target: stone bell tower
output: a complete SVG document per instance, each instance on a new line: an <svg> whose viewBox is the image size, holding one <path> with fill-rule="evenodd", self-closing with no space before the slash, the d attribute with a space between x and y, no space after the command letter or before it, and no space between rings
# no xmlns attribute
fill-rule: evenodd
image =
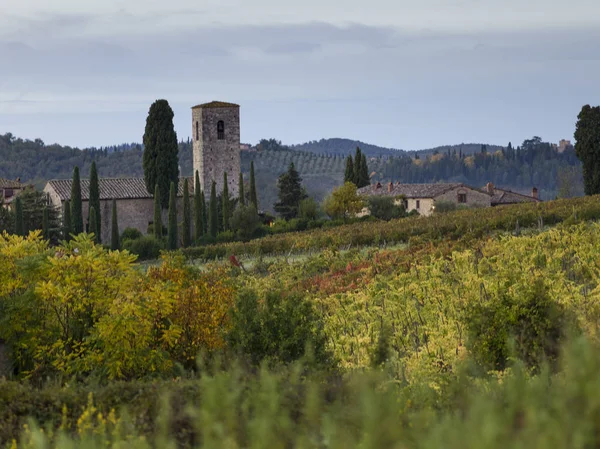
<svg viewBox="0 0 600 449"><path fill-rule="evenodd" d="M238 182L241 168L240 153L240 126L239 105L225 102L214 101L192 107L193 168L194 174L198 171L202 188L206 197L210 196L212 182L215 181L217 196L223 191L224 172L227 172L228 182L228 189L230 197L237 197L239 190Z"/></svg>

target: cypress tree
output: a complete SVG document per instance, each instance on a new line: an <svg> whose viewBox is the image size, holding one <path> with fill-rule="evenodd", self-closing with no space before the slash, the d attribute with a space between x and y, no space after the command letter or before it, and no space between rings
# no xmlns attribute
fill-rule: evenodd
<svg viewBox="0 0 600 449"><path fill-rule="evenodd" d="M95 221L96 223L94 227L90 227L89 231L95 233L95 242L101 243L101 214L100 210L101 206L100 202L99 181L95 160L93 161L90 168L89 202L90 212L93 207L96 214ZM91 223L91 211L88 217L88 223Z"/></svg>
<svg viewBox="0 0 600 449"><path fill-rule="evenodd" d="M199 174L197 170L195 176L194 201L194 222L195 240L197 245L200 241L204 231L203 214L203 206L201 197L202 193L200 185Z"/></svg>
<svg viewBox="0 0 600 449"><path fill-rule="evenodd" d="M161 198L160 193L160 188L157 183L155 187L154 198L154 235L157 240L161 240L163 236L162 213L160 198Z"/></svg>
<svg viewBox="0 0 600 449"><path fill-rule="evenodd" d="M201 209L202 217L203 231L203 235L207 234L208 232L208 214L206 202L205 193L204 191L201 191Z"/></svg>
<svg viewBox="0 0 600 449"><path fill-rule="evenodd" d="M354 182L354 167L353 160L351 155L348 155L348 156L346 160L346 165L344 178L344 182Z"/></svg>
<svg viewBox="0 0 600 449"><path fill-rule="evenodd" d="M97 214L95 209L94 207L90 207L89 216L88 229L88 233L90 234L94 234L94 239L93 239L97 244L98 242L98 238L95 234L97 228L96 219Z"/></svg>
<svg viewBox="0 0 600 449"><path fill-rule="evenodd" d="M239 179L239 202L240 206L244 206L246 205L244 187L244 181L242 172L240 170Z"/></svg>
<svg viewBox="0 0 600 449"><path fill-rule="evenodd" d="M370 184L370 179L368 169L367 161L366 159L366 155L363 153L361 156L361 160L359 176L357 187L359 188L367 186Z"/></svg>
<svg viewBox="0 0 600 449"><path fill-rule="evenodd" d="M177 191L178 185L179 169L177 136L173 124L173 111L166 100L162 99L154 102L149 109L143 139L144 148L143 157L144 180L149 193L153 193L154 186L159 185L161 194L160 201L163 208L167 207L169 200L169 192L170 182L174 183Z"/></svg>
<svg viewBox="0 0 600 449"><path fill-rule="evenodd" d="M251 161L250 170L250 201L255 207L258 211L258 204L256 186L255 180L254 165L254 161Z"/></svg>
<svg viewBox="0 0 600 449"><path fill-rule="evenodd" d="M189 247L191 243L191 216L188 179L186 178L184 181L183 204L183 208L182 243L183 247Z"/></svg>
<svg viewBox="0 0 600 449"><path fill-rule="evenodd" d="M111 233L111 250L116 250L120 249L119 234L118 222L117 213L117 204L115 198L112 201L112 210Z"/></svg>
<svg viewBox="0 0 600 449"><path fill-rule="evenodd" d="M63 239L68 242L71 238L72 231L71 224L72 226L70 201L66 200L64 204L63 219Z"/></svg>
<svg viewBox="0 0 600 449"><path fill-rule="evenodd" d="M49 213L48 206L46 206L43 211L42 228L43 233L43 237L45 240L49 240L50 236L49 235Z"/></svg>
<svg viewBox="0 0 600 449"><path fill-rule="evenodd" d="M176 196L175 183L171 182L170 192L169 197L168 220L168 250L176 250L178 245L178 237L177 233L178 227L177 219Z"/></svg>
<svg viewBox="0 0 600 449"><path fill-rule="evenodd" d="M73 171L73 175L71 195L71 230L73 234L77 235L83 232L84 228L83 224L82 203L81 186L79 170L79 167L75 166Z"/></svg>
<svg viewBox="0 0 600 449"><path fill-rule="evenodd" d="M209 217L208 215L209 234L214 238L216 238L218 231L218 211L216 193L216 184L213 180L211 187L211 192L209 206Z"/></svg>
<svg viewBox="0 0 600 449"><path fill-rule="evenodd" d="M360 173L362 162L362 153L359 147L357 147L355 153L354 162L354 166L353 183L358 186L360 177Z"/></svg>
<svg viewBox="0 0 600 449"><path fill-rule="evenodd" d="M222 226L224 231L227 231L229 229L230 207L230 201L228 189L228 185L227 172L224 172L224 182L222 194L222 219L223 221Z"/></svg>
<svg viewBox="0 0 600 449"><path fill-rule="evenodd" d="M21 198L17 196L15 200L15 234L19 236L25 236L24 222L23 215L23 207L22 203Z"/></svg>
<svg viewBox="0 0 600 449"><path fill-rule="evenodd" d="M578 119L574 136L576 141L575 148L575 153L582 163L582 167L585 195L594 195L600 193L600 106L591 107L590 105L585 105L578 115Z"/></svg>

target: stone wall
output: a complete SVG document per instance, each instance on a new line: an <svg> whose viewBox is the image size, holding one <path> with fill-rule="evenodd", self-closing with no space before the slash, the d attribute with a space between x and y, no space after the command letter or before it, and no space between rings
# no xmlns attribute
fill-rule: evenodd
<svg viewBox="0 0 600 449"><path fill-rule="evenodd" d="M228 188L230 196L234 197L238 195L238 182L241 165L240 156L240 126L239 107L213 107L205 108L197 107L192 110L193 146L193 157L194 177L197 170L200 176L200 181L206 197L210 196L211 185L215 180L217 196L223 189L223 174L227 171L228 181ZM224 123L225 133L224 139L218 139L217 124L221 119Z"/></svg>
<svg viewBox="0 0 600 449"><path fill-rule="evenodd" d="M436 202L442 201L445 202L463 206L476 207L491 207L491 201L492 197L487 193L466 187L459 187L436 197ZM467 202L463 204L458 203L458 193L465 193L467 196Z"/></svg>

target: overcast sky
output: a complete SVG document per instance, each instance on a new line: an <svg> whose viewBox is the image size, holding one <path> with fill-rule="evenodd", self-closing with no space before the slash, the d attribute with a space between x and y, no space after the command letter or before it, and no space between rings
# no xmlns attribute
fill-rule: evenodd
<svg viewBox="0 0 600 449"><path fill-rule="evenodd" d="M348 137L380 145L410 150L464 142L519 143L535 134L551 141L572 137L577 114L583 104L600 104L600 4L595 0L307 0L295 2L277 0L0 0L0 133L82 147L141 141L148 108L155 99L166 98L174 109L177 135L185 140L191 133L191 105L217 99L241 104L242 141L252 143L272 136L290 144L328 137Z"/></svg>

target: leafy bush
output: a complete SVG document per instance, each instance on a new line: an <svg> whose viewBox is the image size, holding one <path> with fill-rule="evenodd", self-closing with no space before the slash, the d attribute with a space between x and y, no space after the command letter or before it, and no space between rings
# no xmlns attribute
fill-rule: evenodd
<svg viewBox="0 0 600 449"><path fill-rule="evenodd" d="M502 371L507 367L510 356L523 361L528 368L538 370L544 361L554 365L558 359L560 348L565 339L566 334L573 331L575 324L574 317L559 303L551 298L543 279L536 279L529 285L520 285L521 290L511 294L507 291L501 292L500 297L481 302L475 302L468 305L468 311L464 319L464 323L468 330L467 346L474 360L485 369Z"/></svg>
<svg viewBox="0 0 600 449"><path fill-rule="evenodd" d="M231 242L235 241L236 237L235 233L230 230L226 230L228 231L223 231L218 233L216 238L216 242L219 243L224 243Z"/></svg>
<svg viewBox="0 0 600 449"><path fill-rule="evenodd" d="M298 214L299 218L303 219L307 221L313 221L317 219L319 215L319 206L317 202L311 197L310 197L301 201L299 205L299 210Z"/></svg>
<svg viewBox="0 0 600 449"><path fill-rule="evenodd" d="M376 218L388 221L395 218L402 218L405 214L405 210L403 205L396 205L394 198L387 196L377 196L376 195L368 197L368 207L371 215Z"/></svg>
<svg viewBox="0 0 600 449"><path fill-rule="evenodd" d="M306 351L309 347L315 362L324 365L331 364L331 358L325 346L326 339L323 329L323 323L310 301L297 294L287 294L275 291L269 291L260 299L255 291L247 289L239 292L231 315L231 328L227 336L228 341L232 348L249 358L254 364L258 364L264 360L286 363L298 360L305 356Z"/></svg>
<svg viewBox="0 0 600 449"><path fill-rule="evenodd" d="M139 260L151 260L159 258L161 250L164 250L164 242L157 240L153 235L148 235L132 240L123 240L122 247L126 250L137 255Z"/></svg>
<svg viewBox="0 0 600 449"><path fill-rule="evenodd" d="M236 232L239 238L243 240L248 240L254 236L260 224L256 208L251 204L247 206L239 205L234 212L230 221L230 225Z"/></svg>
<svg viewBox="0 0 600 449"><path fill-rule="evenodd" d="M141 231L140 231L136 228L131 228L129 227L124 230L121 235L121 241L130 240L135 240L140 238L144 236L143 235Z"/></svg>

